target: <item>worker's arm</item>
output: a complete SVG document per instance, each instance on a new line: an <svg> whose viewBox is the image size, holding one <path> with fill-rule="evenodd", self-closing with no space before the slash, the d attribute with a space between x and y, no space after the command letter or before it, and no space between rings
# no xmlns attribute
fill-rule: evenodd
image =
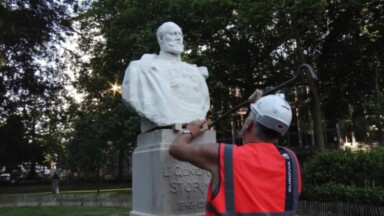
<svg viewBox="0 0 384 216"><path fill-rule="evenodd" d="M186 130L190 130L191 134L182 134L176 138L176 140L170 145L169 153L175 158L182 161L188 162L198 167L209 171L213 174L216 174L218 171L218 164L219 144L215 143L207 144L197 144L199 143L189 144L192 140L204 132L201 128L205 121L201 120L195 120L187 125Z"/></svg>

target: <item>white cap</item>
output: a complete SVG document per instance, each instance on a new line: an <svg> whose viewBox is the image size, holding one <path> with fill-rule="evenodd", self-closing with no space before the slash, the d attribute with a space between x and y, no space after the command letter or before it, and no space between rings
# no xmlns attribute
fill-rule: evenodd
<svg viewBox="0 0 384 216"><path fill-rule="evenodd" d="M276 131L283 135L287 132L291 122L292 118L292 112L291 107L285 99L280 96L276 95L268 95L259 99L254 103L250 105L252 111L255 117L255 121L268 128Z"/></svg>

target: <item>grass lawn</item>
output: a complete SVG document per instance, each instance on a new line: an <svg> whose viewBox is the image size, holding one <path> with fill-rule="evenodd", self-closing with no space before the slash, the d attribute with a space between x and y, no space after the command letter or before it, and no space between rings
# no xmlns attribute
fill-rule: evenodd
<svg viewBox="0 0 384 216"><path fill-rule="evenodd" d="M130 209L129 209L132 192L131 188L115 187L117 188L104 187L100 189L100 194L98 194L94 188L80 187L76 187L68 188L64 191L60 191L60 195L57 197L43 189L37 190L42 188L38 186L24 190L14 187L7 190L8 194L1 194L3 188L0 187L0 216L51 216L69 215L102 216L106 215L117 216L129 215ZM95 207L93 206L113 206L117 208L107 207ZM14 202L18 207L5 207L8 206L14 206ZM56 205L58 207L52 207L51 204ZM20 207L22 206L29 206L27 207ZM36 207L41 205L41 207Z"/></svg>
<svg viewBox="0 0 384 216"><path fill-rule="evenodd" d="M0 215L3 216L128 216L130 211L129 209L121 208L98 208L76 207L21 207L13 208L15 207L10 208L0 208Z"/></svg>

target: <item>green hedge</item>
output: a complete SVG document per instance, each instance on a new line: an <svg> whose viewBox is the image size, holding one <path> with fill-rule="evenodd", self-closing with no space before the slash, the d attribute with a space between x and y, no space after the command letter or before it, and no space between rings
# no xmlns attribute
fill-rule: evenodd
<svg viewBox="0 0 384 216"><path fill-rule="evenodd" d="M360 151L354 152L337 150L320 153L311 158L303 168L303 192L301 198L307 200L330 201L337 201L356 202L384 206L384 149L380 148L367 152Z"/></svg>
<svg viewBox="0 0 384 216"><path fill-rule="evenodd" d="M303 172L303 181L307 184L319 185L331 182L360 187L370 186L380 186L384 187L384 149L375 149L369 152L358 151L356 152L337 150L329 151L323 153L319 153L312 157L304 167Z"/></svg>
<svg viewBox="0 0 384 216"><path fill-rule="evenodd" d="M363 204L378 206L384 206L384 187L362 187L348 186L331 182L321 185L304 185L302 194L300 199L305 200L317 201L326 202L349 202Z"/></svg>

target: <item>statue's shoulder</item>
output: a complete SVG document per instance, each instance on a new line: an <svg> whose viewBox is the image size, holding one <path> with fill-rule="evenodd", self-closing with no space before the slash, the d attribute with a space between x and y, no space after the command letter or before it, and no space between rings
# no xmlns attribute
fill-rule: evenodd
<svg viewBox="0 0 384 216"><path fill-rule="evenodd" d="M155 60L158 56L157 54L145 54L141 57L140 62L146 62Z"/></svg>
<svg viewBox="0 0 384 216"><path fill-rule="evenodd" d="M193 71L199 72L205 79L209 77L208 72L207 67L203 66L198 66L195 64L191 64L186 62L182 62L182 65L183 63L184 67L188 67L189 68Z"/></svg>
<svg viewBox="0 0 384 216"><path fill-rule="evenodd" d="M139 60L135 60L130 62L128 68L132 70L142 68L140 69L148 69L156 58L159 56L155 54L144 54ZM145 71L147 70L143 70Z"/></svg>
<svg viewBox="0 0 384 216"><path fill-rule="evenodd" d="M196 68L197 68L197 65L196 64L192 64L184 61L179 62L185 67Z"/></svg>

